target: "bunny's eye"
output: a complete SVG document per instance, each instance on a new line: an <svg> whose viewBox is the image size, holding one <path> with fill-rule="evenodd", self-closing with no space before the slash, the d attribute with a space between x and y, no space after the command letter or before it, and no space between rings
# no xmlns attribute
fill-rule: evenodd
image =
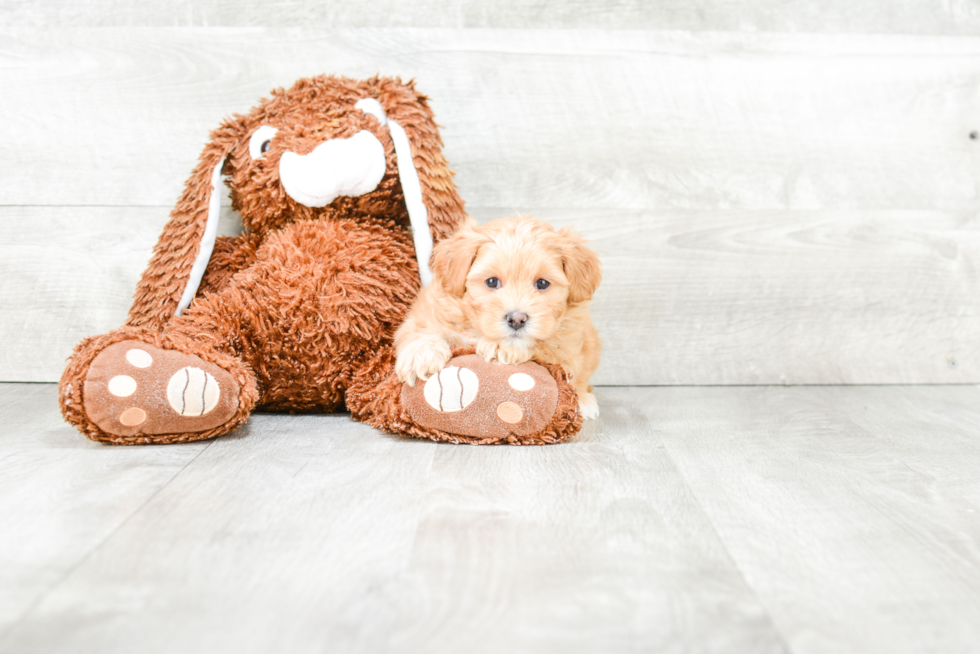
<svg viewBox="0 0 980 654"><path fill-rule="evenodd" d="M271 148L271 141L277 132L276 128L267 125L263 125L256 130L252 135L249 142L249 152L252 159L254 160L262 158Z"/></svg>

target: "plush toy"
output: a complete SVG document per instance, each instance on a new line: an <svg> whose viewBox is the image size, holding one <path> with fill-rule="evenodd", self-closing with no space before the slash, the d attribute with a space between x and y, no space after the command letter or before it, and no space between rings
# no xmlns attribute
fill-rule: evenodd
<svg viewBox="0 0 980 654"><path fill-rule="evenodd" d="M227 433L244 423L253 410L315 412L351 411L353 417L390 432L444 441L482 443L544 443L561 441L581 427L575 394L562 369L530 362L516 366L496 365L463 351L427 383L403 388L394 375L393 335L421 285L429 283L429 258L434 244L468 220L441 150L441 140L426 99L409 83L377 77L363 81L321 75L275 91L247 114L232 116L213 132L167 224L139 283L126 325L107 334L85 339L76 348L63 375L59 395L64 418L93 440L118 444L165 443L205 439ZM216 237L222 175L227 177L233 205L246 229L239 237Z"/></svg>

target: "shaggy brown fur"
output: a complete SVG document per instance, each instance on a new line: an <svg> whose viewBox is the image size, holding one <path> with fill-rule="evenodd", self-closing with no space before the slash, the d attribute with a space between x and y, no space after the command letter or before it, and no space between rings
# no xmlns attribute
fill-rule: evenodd
<svg viewBox="0 0 980 654"><path fill-rule="evenodd" d="M436 431L412 422L399 403L401 387L394 375L392 338L419 289L418 267L390 129L353 106L361 98L377 98L388 117L402 126L409 138L434 241L439 242L468 220L441 150L441 140L426 99L409 83L378 77L363 81L322 76L298 81L290 90L277 90L248 114L233 116L215 130L166 225L136 292L126 325L106 335L84 339L76 348L61 379L60 398L64 418L93 440L124 444L190 441L224 434L242 424L253 409L323 412L349 408L355 418L396 433L454 442L480 442ZM93 361L109 347L123 363L127 340L186 354L189 367L199 358L226 370L236 382L237 406L234 417L208 431L150 434L134 426L131 434L112 433L96 424L84 409L94 402L135 402L143 388L130 398L106 394L106 383L87 378ZM328 139L346 139L365 129L382 143L387 170L375 190L356 197L340 197L320 209L300 204L286 193L278 177L279 158L288 150L303 156ZM234 207L247 231L237 238L218 238L195 300L180 317L175 312L199 249L207 218L212 172L223 158ZM523 440L535 443L560 441L578 429L581 420L564 403L574 392L560 369L550 368L564 400L544 430ZM264 157L251 159L249 137L263 124L279 129Z"/></svg>

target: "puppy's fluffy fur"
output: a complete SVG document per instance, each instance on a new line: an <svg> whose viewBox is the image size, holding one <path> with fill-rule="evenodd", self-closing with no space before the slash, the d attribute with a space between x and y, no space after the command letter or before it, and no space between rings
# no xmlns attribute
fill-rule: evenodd
<svg viewBox="0 0 980 654"><path fill-rule="evenodd" d="M600 342L589 313L590 300L601 280L601 266L597 254L583 244L582 237L568 228L556 230L541 221L521 217L497 219L479 227L469 224L437 245L432 257L433 284L422 290L395 336L397 378L412 385L441 370L449 360L454 347L476 345L477 352L489 361L514 365L532 359L562 365L569 374L578 394L580 410L585 418L598 417L598 406L588 381L599 362Z"/></svg>

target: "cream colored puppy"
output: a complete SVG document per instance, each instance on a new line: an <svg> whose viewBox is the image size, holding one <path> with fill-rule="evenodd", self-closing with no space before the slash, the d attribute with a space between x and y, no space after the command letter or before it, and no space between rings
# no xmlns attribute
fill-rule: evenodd
<svg viewBox="0 0 980 654"><path fill-rule="evenodd" d="M597 418L599 411L589 380L599 362L600 342L589 315L589 303L601 280L601 265L596 253L584 245L582 237L567 227L557 231L542 221L519 217L498 219L478 227L470 224L436 246L432 257L433 284L422 290L395 336L397 356L396 370L399 380L412 385L445 368L454 347L475 345L478 353L489 361L515 365L531 359L563 365L576 389L583 418Z"/></svg>

